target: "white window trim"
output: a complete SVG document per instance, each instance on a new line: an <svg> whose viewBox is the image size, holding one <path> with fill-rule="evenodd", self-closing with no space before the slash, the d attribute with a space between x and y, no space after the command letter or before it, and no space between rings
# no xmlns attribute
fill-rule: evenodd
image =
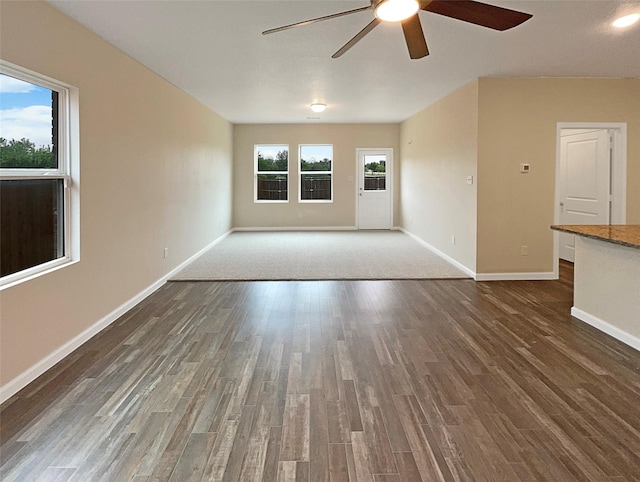
<svg viewBox="0 0 640 482"><path fill-rule="evenodd" d="M334 202L334 180L333 171L334 167L333 152L333 144L300 144L298 150L298 203L321 204L330 204ZM331 171L302 171L301 166L302 155L301 153L303 146L331 146L332 153L331 166ZM302 174L329 174L331 177L331 199L327 200L319 199L302 199Z"/></svg>
<svg viewBox="0 0 640 482"><path fill-rule="evenodd" d="M36 169L30 170L0 169L0 179L5 180L36 179L64 179L63 196L64 220L63 228L64 252L62 257L0 278L0 291L62 268L80 261L80 188L79 123L79 92L75 87L0 59L0 72L43 87L58 92L58 167L54 169Z"/></svg>
<svg viewBox="0 0 640 482"><path fill-rule="evenodd" d="M284 204L289 203L290 195L290 159L289 155L290 151L288 144L254 144L254 151L254 203L261 204ZM274 200L258 199L258 174L277 175L287 175L287 200ZM258 148L261 147L270 147L268 146L287 147L288 159L287 163L288 171L258 171Z"/></svg>

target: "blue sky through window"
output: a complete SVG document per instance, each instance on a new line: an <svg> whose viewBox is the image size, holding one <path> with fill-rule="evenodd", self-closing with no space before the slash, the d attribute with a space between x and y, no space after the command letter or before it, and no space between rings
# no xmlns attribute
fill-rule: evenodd
<svg viewBox="0 0 640 482"><path fill-rule="evenodd" d="M37 146L50 146L52 142L51 133L51 90L0 73L0 136L8 140L27 138Z"/></svg>
<svg viewBox="0 0 640 482"><path fill-rule="evenodd" d="M324 159L332 160L333 156L333 145L302 145L300 148L300 157L307 161L320 161Z"/></svg>
<svg viewBox="0 0 640 482"><path fill-rule="evenodd" d="M309 161L313 159L317 161L325 159L333 160L333 152L332 145L301 145L301 157L304 159ZM264 158L272 158L274 159L279 151L288 150L288 146L284 145L261 145L257 147L259 152Z"/></svg>
<svg viewBox="0 0 640 482"><path fill-rule="evenodd" d="M266 159L270 158L275 160L278 152L284 151L288 151L288 146L284 145L262 145L258 146L258 150L262 157Z"/></svg>

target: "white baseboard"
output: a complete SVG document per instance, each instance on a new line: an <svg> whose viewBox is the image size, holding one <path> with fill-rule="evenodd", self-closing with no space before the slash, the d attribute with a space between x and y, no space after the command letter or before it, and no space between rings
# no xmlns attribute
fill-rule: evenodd
<svg viewBox="0 0 640 482"><path fill-rule="evenodd" d="M476 273L471 270L467 267L439 250L420 238L401 227L393 228L401 231L409 236L417 242L428 249L441 258L445 260L459 269L469 276L475 279Z"/></svg>
<svg viewBox="0 0 640 482"><path fill-rule="evenodd" d="M475 281L492 281L531 280L553 280L558 279L558 274L554 272L516 272L512 273L482 273L476 274Z"/></svg>
<svg viewBox="0 0 640 482"><path fill-rule="evenodd" d="M161 287L171 277L200 255L229 235L231 231L228 231L174 269L105 316L88 328L0 388L0 403L2 403L33 381L94 336L103 330L117 319Z"/></svg>
<svg viewBox="0 0 640 482"><path fill-rule="evenodd" d="M357 230L357 226L318 226L316 227L236 227L232 229L232 232L266 232L289 231L352 231Z"/></svg>
<svg viewBox="0 0 640 482"><path fill-rule="evenodd" d="M590 325L635 349L640 351L640 339L595 316L575 307L571 307L571 315L576 318Z"/></svg>

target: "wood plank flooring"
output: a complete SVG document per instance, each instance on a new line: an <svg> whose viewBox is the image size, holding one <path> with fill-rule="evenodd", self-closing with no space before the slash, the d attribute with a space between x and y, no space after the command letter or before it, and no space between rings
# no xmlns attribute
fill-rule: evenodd
<svg viewBox="0 0 640 482"><path fill-rule="evenodd" d="M560 281L477 283L471 280L169 283L1 406L2 481L236 481L520 481L640 481L640 353L571 318L572 266L563 264Z"/></svg>

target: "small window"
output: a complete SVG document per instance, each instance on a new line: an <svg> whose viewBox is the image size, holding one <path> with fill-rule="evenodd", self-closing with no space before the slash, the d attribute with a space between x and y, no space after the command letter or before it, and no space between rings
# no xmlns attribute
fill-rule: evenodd
<svg viewBox="0 0 640 482"><path fill-rule="evenodd" d="M71 153L78 146L72 146L71 139L78 140L70 131L70 87L7 63L0 62L0 216L2 220L0 232L0 286L10 285L77 259L77 175L73 176Z"/></svg>
<svg viewBox="0 0 640 482"><path fill-rule="evenodd" d="M255 202L288 202L288 196L289 158L287 145L256 145L254 151L254 168Z"/></svg>
<svg viewBox="0 0 640 482"><path fill-rule="evenodd" d="M300 145L300 194L299 198L301 202L331 202L333 181L332 171L333 165L333 145Z"/></svg>
<svg viewBox="0 0 640 482"><path fill-rule="evenodd" d="M364 155L364 191L386 191L386 155Z"/></svg>

